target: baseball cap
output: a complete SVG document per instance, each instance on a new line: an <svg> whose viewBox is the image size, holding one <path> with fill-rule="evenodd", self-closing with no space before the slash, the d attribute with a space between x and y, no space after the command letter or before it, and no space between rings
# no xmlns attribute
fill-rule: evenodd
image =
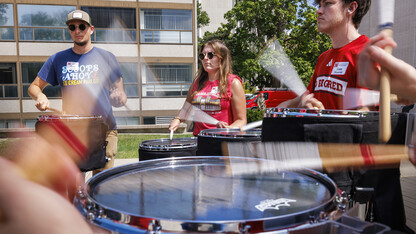
<svg viewBox="0 0 416 234"><path fill-rule="evenodd" d="M66 24L68 25L69 22L73 20L80 20L85 22L91 25L91 19L89 15L89 14L84 11L80 10L74 10L68 14Z"/></svg>

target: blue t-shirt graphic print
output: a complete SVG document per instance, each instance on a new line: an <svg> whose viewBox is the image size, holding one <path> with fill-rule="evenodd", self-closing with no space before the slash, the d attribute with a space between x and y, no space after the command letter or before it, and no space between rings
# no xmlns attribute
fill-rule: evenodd
<svg viewBox="0 0 416 234"><path fill-rule="evenodd" d="M116 125L109 99L110 91L112 84L119 79L122 75L121 69L114 55L109 52L99 48L93 47L90 51L85 54L76 54L71 48L57 53L53 55L48 59L39 72L38 76L53 86L60 85L62 90L63 110L68 114L93 115L101 115L110 128L108 129L116 129Z"/></svg>

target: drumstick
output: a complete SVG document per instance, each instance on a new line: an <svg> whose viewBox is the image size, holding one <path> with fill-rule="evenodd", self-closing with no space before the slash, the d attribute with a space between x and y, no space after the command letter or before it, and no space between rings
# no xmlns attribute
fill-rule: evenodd
<svg viewBox="0 0 416 234"><path fill-rule="evenodd" d="M379 130L379 141L385 143L390 139L391 135L390 105L390 76L386 70L382 69L381 71L380 84L380 113ZM379 28L381 32L385 32L387 35L392 36L393 32L392 27L393 29L395 2L394 0L379 0L376 1L378 13L378 22ZM392 53L392 47L385 47L385 52Z"/></svg>
<svg viewBox="0 0 416 234"><path fill-rule="evenodd" d="M308 168L320 170L325 169L328 171L336 171L348 167L358 168L365 167L386 167L399 164L402 159L409 159L408 152L409 148L405 145L360 144L332 143L298 142L223 142L223 151L225 156L255 157L274 161L274 163L267 162L267 165L262 165L258 167L265 171L298 170L296 169ZM258 168L244 168L248 171L258 170Z"/></svg>
<svg viewBox="0 0 416 234"><path fill-rule="evenodd" d="M241 127L240 131L242 131L242 132L250 130L254 128L262 126L263 121L262 120L258 120L260 121L257 121L249 123L246 125L242 127Z"/></svg>
<svg viewBox="0 0 416 234"><path fill-rule="evenodd" d="M347 88L345 94L345 98L343 98L343 105L344 109L348 110L349 109L356 109L357 107L364 106L375 106L379 104L380 100L380 92L376 90L372 90L357 88ZM397 95L391 95L390 97L390 101L396 102L398 100Z"/></svg>
<svg viewBox="0 0 416 234"><path fill-rule="evenodd" d="M260 52L256 59L262 67L266 70L276 78L286 85L289 89L293 91L300 97L306 90L305 86L287 55L277 39L274 37L267 42L265 46Z"/></svg>
<svg viewBox="0 0 416 234"><path fill-rule="evenodd" d="M55 112L59 114L64 115L64 112L50 107L45 108L51 111Z"/></svg>
<svg viewBox="0 0 416 234"><path fill-rule="evenodd" d="M200 109L185 101L185 102L178 115L179 116L181 120L187 120L189 121L200 122L215 125L217 125L219 121L206 113Z"/></svg>
<svg viewBox="0 0 416 234"><path fill-rule="evenodd" d="M170 138L171 142L173 138L173 132L175 131L171 130L170 131Z"/></svg>

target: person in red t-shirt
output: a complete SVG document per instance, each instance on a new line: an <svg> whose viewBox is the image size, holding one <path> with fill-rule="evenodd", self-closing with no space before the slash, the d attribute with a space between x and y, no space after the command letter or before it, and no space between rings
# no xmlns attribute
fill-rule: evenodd
<svg viewBox="0 0 416 234"><path fill-rule="evenodd" d="M346 96L346 88L361 88L358 78L358 56L370 41L368 37L359 34L357 30L360 24L362 18L367 12L371 4L371 0L315 0L315 4L319 5L317 12L317 21L318 31L326 34L330 37L332 44L332 48L319 56L314 73L305 93L295 98L282 103L278 107L318 109L344 109L344 99L349 100L356 97ZM407 231L405 213L400 185L400 172L398 167L393 169L369 170L362 172L353 172L353 177L360 177L356 179L351 177L353 188L357 186L374 188L374 192L372 201L373 205L373 213L374 221L387 225L394 230ZM377 110L376 106L369 107L362 105L356 108L364 111L369 110ZM329 176L334 179L336 183L343 182L343 177L337 181L333 174ZM341 172L348 176L349 171L345 170Z"/></svg>
<svg viewBox="0 0 416 234"><path fill-rule="evenodd" d="M223 41L217 40L212 40L207 42L201 47L199 57L203 66L199 70L189 90L184 106L181 110L185 110L190 105L201 110L216 120L217 124L215 125L210 121L204 121L205 117L196 115L193 117L194 125L193 135L197 136L201 130L215 128L240 128L247 124L244 91L241 80L238 76L232 74L231 59L230 52ZM186 120L180 115L172 120L169 127L169 131L175 131L179 126L181 121Z"/></svg>
<svg viewBox="0 0 416 234"><path fill-rule="evenodd" d="M324 33L328 34L332 42L332 48L319 56L314 73L309 84L306 92L302 95L287 101L280 104L279 107L319 109L344 109L343 104L343 98L349 98L345 96L347 88L360 88L357 81L357 76L356 57L370 39L364 35L360 35L357 31L362 18L367 12L371 4L371 0L362 0L358 1L344 0L314 0L319 7L317 11L318 18L317 19L318 31ZM360 110L369 110L369 108L364 107Z"/></svg>

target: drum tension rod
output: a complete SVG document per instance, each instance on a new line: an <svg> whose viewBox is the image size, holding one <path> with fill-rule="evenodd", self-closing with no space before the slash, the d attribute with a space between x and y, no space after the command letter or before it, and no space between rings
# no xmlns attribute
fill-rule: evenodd
<svg viewBox="0 0 416 234"><path fill-rule="evenodd" d="M148 229L148 233L151 234L157 234L161 233L162 228L159 220L153 220L149 222Z"/></svg>

